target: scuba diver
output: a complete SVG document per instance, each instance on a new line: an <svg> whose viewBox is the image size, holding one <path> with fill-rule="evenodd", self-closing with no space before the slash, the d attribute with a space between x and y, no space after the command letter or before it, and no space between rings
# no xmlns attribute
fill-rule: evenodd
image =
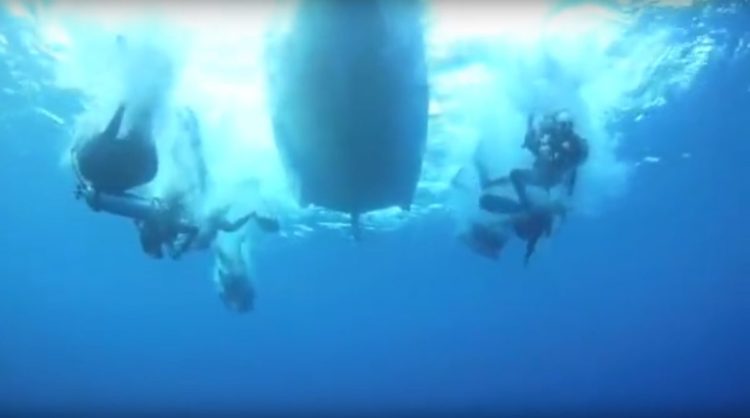
<svg viewBox="0 0 750 418"><path fill-rule="evenodd" d="M572 118L569 112L562 110L542 117L537 126L535 124L534 115L529 115L527 122L527 132L524 140L523 147L531 152L535 158L532 169L512 169L509 178L521 204L527 209L531 207L526 190L527 185L537 186L549 190L567 180L568 195L572 195L576 184L578 168L587 160L589 152L587 141L575 132ZM488 181L484 186L487 187L506 180L502 178L497 180Z"/></svg>
<svg viewBox="0 0 750 418"><path fill-rule="evenodd" d="M149 146L144 148L145 136L139 136L132 133L124 139L116 139L123 118L124 106L120 106L105 131L79 148L74 149L74 168L79 180L76 192L76 198L83 198L94 211L101 211L132 219L138 231L141 247L146 254L158 259L164 258L164 248L172 259L178 259L189 249L207 249L220 232L235 232L253 218L262 230L268 232L279 232L280 226L275 219L261 216L253 212L233 222L226 218L228 207L214 212L204 219L198 219L190 213L188 198L193 191L199 197L206 195L208 172L203 156L202 144L195 114L189 109L181 115L192 162L185 163L181 169L184 173L183 180L192 171L197 174L197 185L169 193L163 198L148 198L131 193L129 189L146 184L155 178L158 162L158 155L149 134L148 138Z"/></svg>
<svg viewBox="0 0 750 418"><path fill-rule="evenodd" d="M143 251L157 258L163 258L162 245L167 245L171 254L173 250L168 246L181 234L195 234L197 228L176 217L177 210L171 203L167 203L155 198L148 198L131 193L130 189L145 185L154 179L158 171L159 159L151 131L152 117L150 111L139 116L130 131L121 136L120 131L126 108L122 103L117 109L104 131L90 139L73 147L72 151L74 171L78 179L78 183L75 194L76 198L83 198L94 211L103 211L134 220L139 231Z"/></svg>
<svg viewBox="0 0 750 418"><path fill-rule="evenodd" d="M91 209L97 212L101 211L120 216L133 220L138 230L141 247L146 254L158 259L163 258L163 248L166 247L170 257L177 259L183 251L177 244L182 241L191 240L198 232L198 227L190 222L182 216L182 211L177 202L155 198L148 198L130 193L114 194L98 192L90 186L85 184L80 184L77 191L77 197L84 199Z"/></svg>
<svg viewBox="0 0 750 418"><path fill-rule="evenodd" d="M79 197L83 198L94 211L102 211L131 219L135 222L142 248L145 253L157 259L163 259L165 247L169 257L176 260L190 249L207 249L215 239L219 232L236 232L249 221L254 219L263 232L274 233L281 229L277 219L261 216L254 212L244 216L233 222L228 220L224 211L218 211L200 223L189 218L187 208L180 194L167 199L148 198L129 193L118 195L95 192L92 188L81 185L78 191Z"/></svg>

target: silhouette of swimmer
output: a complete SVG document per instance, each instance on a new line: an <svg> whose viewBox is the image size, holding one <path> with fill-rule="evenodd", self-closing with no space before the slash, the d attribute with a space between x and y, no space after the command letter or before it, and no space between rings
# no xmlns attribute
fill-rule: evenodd
<svg viewBox="0 0 750 418"><path fill-rule="evenodd" d="M569 196L572 195L576 184L578 167L584 164L588 157L589 151L587 141L575 132L572 117L567 111L560 111L550 115L545 115L541 128L537 129L533 127L533 118L530 114L528 121L528 129L523 146L534 155L535 159L532 169L515 169L511 171L510 178L521 203L527 208L530 204L526 191L527 184L550 189L566 181Z"/></svg>
<svg viewBox="0 0 750 418"><path fill-rule="evenodd" d="M166 247L171 258L178 258L181 252L177 242L189 241L197 234L199 228L187 219L179 202L145 197L130 193L114 194L98 192L89 186L80 185L78 191L78 197L83 198L94 212L105 212L133 220L138 230L142 248L144 252L156 258L163 258L163 248Z"/></svg>
<svg viewBox="0 0 750 418"><path fill-rule="evenodd" d="M219 232L236 232L253 219L260 229L267 233L276 233L281 229L278 220L252 212L234 221L230 221L226 216L224 211L218 211L206 220L197 223L189 217L187 209L179 198L168 199L148 198L129 193L117 195L105 193L98 193L91 188L81 187L78 195L85 199L92 210L104 212L128 218L134 221L139 233L140 242L144 252L157 259L164 258L164 247L171 259L177 259L190 249L207 249L215 239Z"/></svg>
<svg viewBox="0 0 750 418"><path fill-rule="evenodd" d="M529 150L535 158L532 168L517 168L510 171L509 179L522 205L527 208L531 205L526 189L528 185L538 186L548 190L565 182L568 190L568 194L572 195L577 179L578 168L588 160L589 150L587 141L575 132L573 120L569 112L563 110L543 116L539 125L535 126L533 114L528 116L527 123L527 132L522 147ZM486 178L482 181L482 187L486 188L508 181L505 177L494 180Z"/></svg>
<svg viewBox="0 0 750 418"><path fill-rule="evenodd" d="M140 196L124 190L136 183L132 182L125 187L121 181L123 173L133 172L114 171L99 171L117 180L119 187L96 188L97 183L88 178L79 183L76 193L77 198L83 198L94 211L100 211L128 218L134 221L138 230L141 246L144 252L157 259L163 258L165 247L171 259L178 259L189 249L207 249L215 239L219 232L235 232L245 225L252 218L264 232L275 233L281 229L277 219L261 216L253 212L235 221L230 221L226 215L229 207L223 208L203 219L196 219L189 209L186 201L189 192L175 193L163 199ZM207 186L207 169L203 156L197 120L192 110L188 109L183 120L186 126L188 144L195 160L194 165L187 168L196 170L198 175L198 193L205 194ZM105 150L111 146L104 137L113 137L122 118L124 107L120 107L107 130L93 141L99 140L104 141L88 150ZM90 153L83 155L88 158L100 157L105 159L113 155ZM131 139L115 139L117 146L127 143ZM128 148L124 147L115 149L120 150ZM106 167L101 163L100 168ZM136 175L129 178L136 179Z"/></svg>
<svg viewBox="0 0 750 418"><path fill-rule="evenodd" d="M147 114L140 117L129 132L123 136L119 135L126 108L124 104L119 106L109 123L104 131L90 139L74 147L72 151L74 167L80 179L88 183L95 191L116 194L122 194L128 190L148 183L154 179L158 170L158 159L156 147L152 137L151 126L151 115Z"/></svg>

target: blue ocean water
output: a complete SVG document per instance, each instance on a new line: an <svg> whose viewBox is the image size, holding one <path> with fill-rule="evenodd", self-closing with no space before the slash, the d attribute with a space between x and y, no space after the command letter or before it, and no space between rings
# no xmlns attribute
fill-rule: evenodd
<svg viewBox="0 0 750 418"><path fill-rule="evenodd" d="M742 171L750 160L750 53L708 62L689 87L636 123L628 119L617 122L625 140L617 153L632 161L646 155L662 155L660 162L640 165L628 181L628 189L594 216L572 216L524 269L518 244L494 264L471 253L456 239L449 215L430 213L358 243L325 232L303 240L274 239L258 251L258 307L249 315L231 315L216 299L209 279L211 254L192 254L178 262L149 260L141 254L133 230L124 221L91 212L72 197L73 179L58 164L63 144L55 127L39 123L34 107L54 109L60 115L79 111L71 93L33 91L24 97L2 96L0 175L2 233L0 237L0 409L14 411L217 411L424 413L511 411L530 414L621 412L666 414L750 411L750 297L749 224L746 219L750 180ZM743 3L733 16L711 24L722 25L730 47L747 41L748 6ZM4 16L3 35L13 34L12 17Z"/></svg>

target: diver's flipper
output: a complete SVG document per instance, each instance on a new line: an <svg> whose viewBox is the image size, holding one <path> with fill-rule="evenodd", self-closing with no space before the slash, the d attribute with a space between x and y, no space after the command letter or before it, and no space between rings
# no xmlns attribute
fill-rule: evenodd
<svg viewBox="0 0 750 418"><path fill-rule="evenodd" d="M486 211L498 214L513 214L522 212L524 209L522 205L515 200L505 197L489 194L483 194L479 200L480 207Z"/></svg>
<svg viewBox="0 0 750 418"><path fill-rule="evenodd" d="M122 122L124 116L125 106L124 104L121 104L113 116L105 130L101 136L105 138L114 140L119 132Z"/></svg>
<svg viewBox="0 0 750 418"><path fill-rule="evenodd" d="M524 266L527 266L531 257L535 251L535 249L538 239L538 237L537 237L530 239L527 243L526 252L524 258Z"/></svg>

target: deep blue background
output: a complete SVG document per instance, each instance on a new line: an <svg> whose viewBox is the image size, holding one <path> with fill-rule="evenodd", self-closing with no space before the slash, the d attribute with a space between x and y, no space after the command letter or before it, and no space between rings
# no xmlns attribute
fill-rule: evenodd
<svg viewBox="0 0 750 418"><path fill-rule="evenodd" d="M631 180L629 192L596 218L574 216L538 251L527 270L522 267L520 245L515 244L498 264L475 256L455 240L449 219L436 216L416 222L401 231L372 236L359 245L333 236L298 242L271 241L259 254L257 311L245 317L224 311L209 280L210 254L195 254L179 262L149 260L141 255L133 228L122 220L91 212L72 198L73 179L57 162L64 144L46 140L54 133L36 130L20 117L15 136L0 141L0 190L4 195L0 209L0 408L95 408L227 410L288 409L390 410L513 409L536 411L629 409L633 411L750 411L750 269L747 213L750 178L746 173L750 152L750 63L746 60L713 63L698 79L694 87L637 124L622 126L627 138L623 154L634 158L644 152L663 156L661 163L642 166Z"/></svg>

